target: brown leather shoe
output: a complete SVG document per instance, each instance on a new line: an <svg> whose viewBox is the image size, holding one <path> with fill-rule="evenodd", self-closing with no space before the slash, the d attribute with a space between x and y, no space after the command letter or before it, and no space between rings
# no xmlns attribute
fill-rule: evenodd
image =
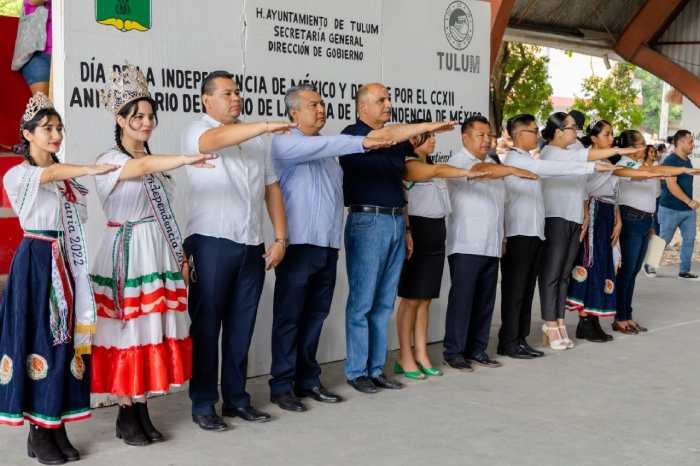
<svg viewBox="0 0 700 466"><path fill-rule="evenodd" d="M617 322L618 321L614 321L612 325L612 330L618 332L625 334L635 335L639 333L633 326L628 324L629 325L624 326L624 327Z"/></svg>

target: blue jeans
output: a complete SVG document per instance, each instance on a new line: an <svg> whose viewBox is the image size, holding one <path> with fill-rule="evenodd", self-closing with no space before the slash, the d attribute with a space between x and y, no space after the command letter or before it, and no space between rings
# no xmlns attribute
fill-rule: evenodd
<svg viewBox="0 0 700 466"><path fill-rule="evenodd" d="M642 216L621 206L622 226L620 237L620 243L622 259L622 263L617 275L617 313L615 319L619 321L632 320L632 300L634 292L636 277L640 270L644 260L649 241L649 232L652 226L652 216Z"/></svg>
<svg viewBox="0 0 700 466"><path fill-rule="evenodd" d="M345 231L345 241L346 263L349 286L349 294L346 307L346 328L347 358L345 364L346 379L353 380L361 376L376 377L383 372L387 354L387 329L390 317L393 311L401 271L405 256L405 224L402 216L370 213L348 213Z"/></svg>
<svg viewBox="0 0 700 466"><path fill-rule="evenodd" d="M676 228L680 228L682 239L682 244L680 252L681 263L679 273L689 273L690 271L696 233L696 210L675 210L660 205L658 212L660 227L661 227L659 236L668 244L672 239L675 232Z"/></svg>

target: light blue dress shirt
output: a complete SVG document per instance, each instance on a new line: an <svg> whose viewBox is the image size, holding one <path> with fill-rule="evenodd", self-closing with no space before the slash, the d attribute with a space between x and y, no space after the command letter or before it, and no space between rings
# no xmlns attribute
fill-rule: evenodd
<svg viewBox="0 0 700 466"><path fill-rule="evenodd" d="M274 136L272 140L271 157L283 192L290 244L309 244L324 247L340 248L342 238L343 198L342 183L343 173L336 156L365 152L363 144L364 136L339 135L335 136L307 136L297 129L292 129L291 134Z"/></svg>

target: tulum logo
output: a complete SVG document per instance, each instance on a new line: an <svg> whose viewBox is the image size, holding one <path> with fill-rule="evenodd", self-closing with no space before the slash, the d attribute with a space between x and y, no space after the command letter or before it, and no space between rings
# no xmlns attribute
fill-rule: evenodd
<svg viewBox="0 0 700 466"><path fill-rule="evenodd" d="M462 1L457 0L452 2L445 11L443 22L443 26L446 37L451 46L457 50L463 50L469 45L472 39L474 31L474 25L472 13L467 5Z"/></svg>
<svg viewBox="0 0 700 466"><path fill-rule="evenodd" d="M112 26L124 32L133 30L142 31L148 31L151 27L151 0L95 0L96 21L101 24Z"/></svg>

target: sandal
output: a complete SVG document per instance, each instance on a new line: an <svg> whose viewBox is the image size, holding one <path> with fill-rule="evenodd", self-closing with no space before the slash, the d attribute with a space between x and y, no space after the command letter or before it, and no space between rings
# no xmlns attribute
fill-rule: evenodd
<svg viewBox="0 0 700 466"><path fill-rule="evenodd" d="M421 370L411 371L406 371L402 368L401 364L397 361L395 361L393 369L395 374L403 374L407 378L417 380L423 380L427 379L427 375L424 374Z"/></svg>
<svg viewBox="0 0 700 466"><path fill-rule="evenodd" d="M443 376L444 372L440 369L439 369L432 367L427 368L418 363L418 366L421 372L428 376Z"/></svg>

